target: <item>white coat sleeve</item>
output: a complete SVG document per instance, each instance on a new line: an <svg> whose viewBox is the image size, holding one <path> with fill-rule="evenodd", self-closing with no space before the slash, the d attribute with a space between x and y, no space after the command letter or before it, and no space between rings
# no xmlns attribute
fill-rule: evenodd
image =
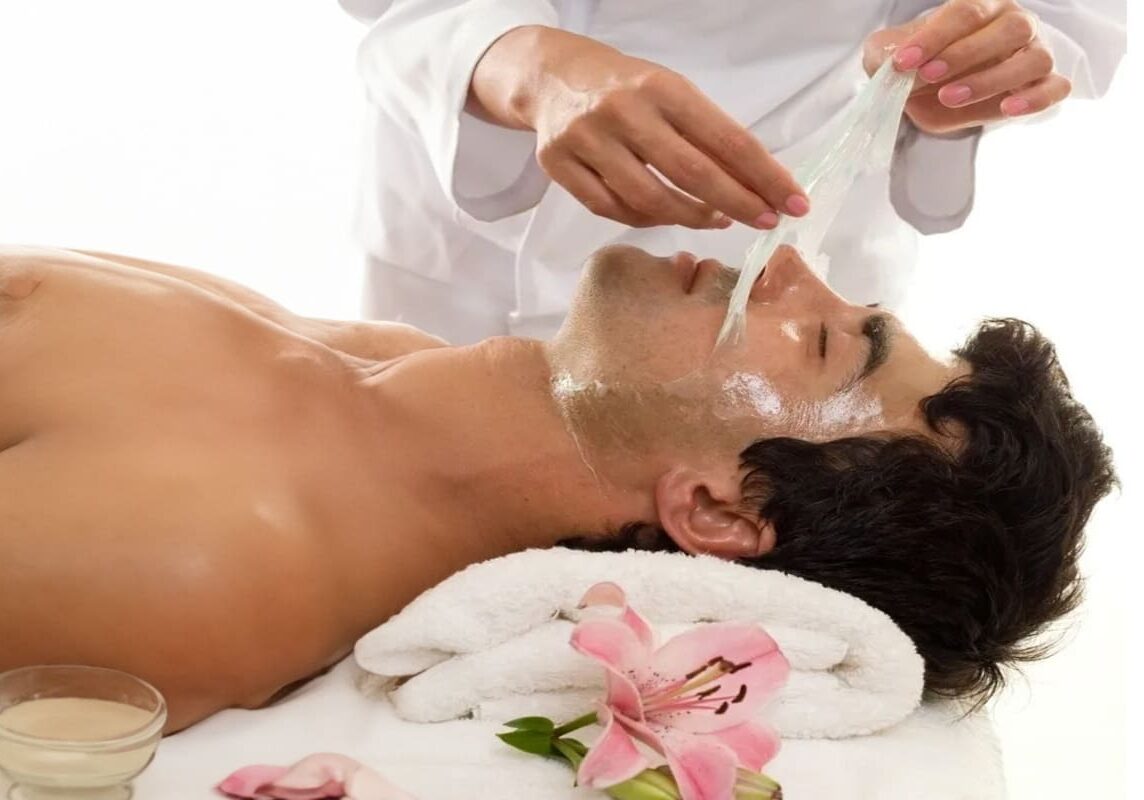
<svg viewBox="0 0 1144 800"><path fill-rule="evenodd" d="M358 65L369 99L408 133L421 139L444 192L460 210L479 220L496 220L536 205L548 185L548 179L535 162L536 134L492 125L464 112L473 70L488 47L503 34L522 25L559 26L558 15L550 0L339 0L348 13L372 25L358 50Z"/></svg>
<svg viewBox="0 0 1144 800"><path fill-rule="evenodd" d="M940 136L925 135L904 118L891 170L890 191L893 204L898 214L923 234L946 232L960 227L972 210L974 191L974 164L981 128ZM1072 97L1093 98L1101 96L1107 89L1126 47L1126 0L1022 0L1021 5L1038 16L1040 34L1053 53L1056 71L1069 78L1073 84ZM931 0L899 0L891 13L890 25L902 24L939 5Z"/></svg>

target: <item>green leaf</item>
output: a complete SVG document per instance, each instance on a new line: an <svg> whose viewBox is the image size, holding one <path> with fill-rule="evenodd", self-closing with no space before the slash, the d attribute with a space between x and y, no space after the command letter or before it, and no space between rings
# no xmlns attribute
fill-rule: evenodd
<svg viewBox="0 0 1144 800"><path fill-rule="evenodd" d="M552 739L550 733L544 731L516 730L506 733L497 733L498 738L510 746L528 753L545 756L552 755Z"/></svg>
<svg viewBox="0 0 1144 800"><path fill-rule="evenodd" d="M555 723L549 718L537 716L532 716L515 719L502 724L506 727L522 730L550 733L555 729Z"/></svg>

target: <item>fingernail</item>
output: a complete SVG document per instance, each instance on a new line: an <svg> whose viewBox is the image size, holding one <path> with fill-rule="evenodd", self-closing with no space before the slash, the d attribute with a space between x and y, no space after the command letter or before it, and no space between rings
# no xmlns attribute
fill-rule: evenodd
<svg viewBox="0 0 1144 800"><path fill-rule="evenodd" d="M1011 116L1019 115L1028 111L1030 106L1028 101L1023 98L1015 97L1010 97L1003 100L1000 105L1001 111L1005 114Z"/></svg>
<svg viewBox="0 0 1144 800"><path fill-rule="evenodd" d="M902 49L896 52L894 56L894 62L897 67L905 70L917 68L923 59L923 52L921 47L914 45Z"/></svg>
<svg viewBox="0 0 1144 800"><path fill-rule="evenodd" d="M788 197L785 206L790 213L797 216L801 216L806 214L810 208L808 200L804 197L800 195L795 194Z"/></svg>
<svg viewBox="0 0 1144 800"><path fill-rule="evenodd" d="M729 227L733 224L733 220L723 213L716 214L711 223L712 227L721 228L725 228Z"/></svg>
<svg viewBox="0 0 1144 800"><path fill-rule="evenodd" d="M944 105L951 106L956 106L961 105L968 101L971 95L971 91L970 87L963 84L957 84L944 87L939 91L939 98Z"/></svg>
<svg viewBox="0 0 1144 800"><path fill-rule="evenodd" d="M754 223L756 227L767 228L773 228L779 223L778 215L772 211L766 211L757 218Z"/></svg>
<svg viewBox="0 0 1144 800"><path fill-rule="evenodd" d="M918 72L923 79L929 82L933 82L938 80L949 71L949 65L945 62L941 60L933 60L921 67Z"/></svg>

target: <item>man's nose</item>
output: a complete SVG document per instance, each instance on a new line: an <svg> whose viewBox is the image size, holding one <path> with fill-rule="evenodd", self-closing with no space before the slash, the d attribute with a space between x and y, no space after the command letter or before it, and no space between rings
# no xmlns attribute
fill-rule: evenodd
<svg viewBox="0 0 1144 800"><path fill-rule="evenodd" d="M750 297L753 302L813 302L828 296L836 296L814 273L796 249L789 245L781 245L768 262L764 271L753 287Z"/></svg>

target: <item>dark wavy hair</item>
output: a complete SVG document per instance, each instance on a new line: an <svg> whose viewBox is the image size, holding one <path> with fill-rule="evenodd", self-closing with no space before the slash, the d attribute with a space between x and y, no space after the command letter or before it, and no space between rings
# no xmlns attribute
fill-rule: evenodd
<svg viewBox="0 0 1144 800"><path fill-rule="evenodd" d="M1090 415L1073 397L1052 345L1028 323L1012 319L986 320L956 353L972 370L921 402L922 414L933 431L957 435L962 443L953 453L923 436L864 435L817 443L791 438L758 439L742 452L743 491L752 511L773 524L777 544L769 554L740 563L784 571L848 593L887 613L914 642L925 663L926 688L931 695L968 697L982 703L1004 683L1003 665L1045 657L1053 645L1033 638L1077 606L1083 594L1077 561L1083 545L1083 531L1093 507L1116 484L1111 455ZM561 545L594 550L679 549L661 527L633 522L607 538L572 538Z"/></svg>

